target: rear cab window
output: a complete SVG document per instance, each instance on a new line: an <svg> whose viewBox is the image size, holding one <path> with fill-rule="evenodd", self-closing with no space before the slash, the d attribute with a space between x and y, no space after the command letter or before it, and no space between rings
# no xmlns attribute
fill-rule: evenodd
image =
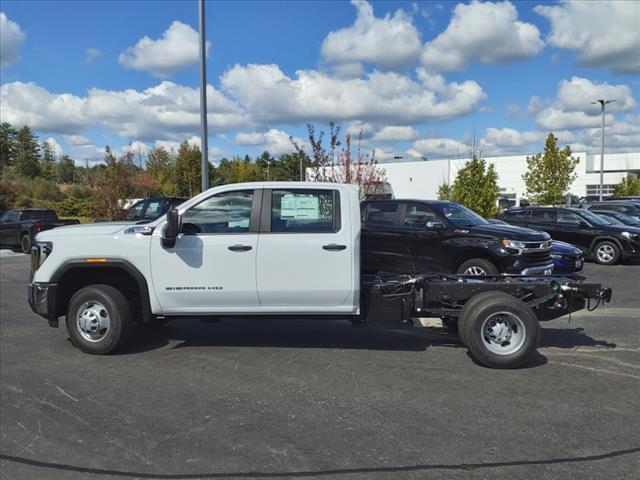
<svg viewBox="0 0 640 480"><path fill-rule="evenodd" d="M368 205L365 221L365 225L373 227L395 227L398 214L399 205L398 203L384 202L373 202Z"/></svg>
<svg viewBox="0 0 640 480"><path fill-rule="evenodd" d="M549 224L556 223L556 215L554 210L550 209L538 209L533 211L531 217L533 223L540 223Z"/></svg>
<svg viewBox="0 0 640 480"><path fill-rule="evenodd" d="M340 229L339 191L335 190L291 189L277 189L271 191L271 205L270 232L275 233L337 233Z"/></svg>

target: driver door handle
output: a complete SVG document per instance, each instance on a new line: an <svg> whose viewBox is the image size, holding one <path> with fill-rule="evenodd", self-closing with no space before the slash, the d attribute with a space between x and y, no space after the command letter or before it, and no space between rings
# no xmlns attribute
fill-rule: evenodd
<svg viewBox="0 0 640 480"><path fill-rule="evenodd" d="M235 252L243 252L252 250L252 246L236 244L228 247L229 250Z"/></svg>
<svg viewBox="0 0 640 480"><path fill-rule="evenodd" d="M346 245L332 244L327 244L329 245L325 245L322 247L324 250L331 251L341 251L346 249L347 247Z"/></svg>

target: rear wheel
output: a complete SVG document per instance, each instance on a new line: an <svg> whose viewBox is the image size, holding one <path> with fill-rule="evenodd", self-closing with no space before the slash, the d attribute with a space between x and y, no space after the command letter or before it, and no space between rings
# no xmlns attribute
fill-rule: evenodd
<svg viewBox="0 0 640 480"><path fill-rule="evenodd" d="M535 352L539 342L540 334L540 328L538 320L531 308L518 299L502 292L487 292L477 295L467 302L462 310L459 322L460 336L474 358L483 365L493 368L516 368L528 361Z"/></svg>
<svg viewBox="0 0 640 480"><path fill-rule="evenodd" d="M490 261L485 259L479 258L475 258L466 261L459 266L457 270L457 274L485 276L486 275L495 275L499 273L497 267Z"/></svg>
<svg viewBox="0 0 640 480"><path fill-rule="evenodd" d="M30 253L32 243L30 235L27 233L28 234L24 234L21 238L21 251L26 254Z"/></svg>
<svg viewBox="0 0 640 480"><path fill-rule="evenodd" d="M620 258L620 250L616 243L609 241L602 241L596 245L595 249L594 258L597 263L604 265L612 265L618 262Z"/></svg>
<svg viewBox="0 0 640 480"><path fill-rule="evenodd" d="M74 345L86 353L102 355L107 354L124 344L128 338L132 327L132 321L129 303L122 293L112 286L99 284L85 287L76 292L70 300L66 320L66 324L69 335Z"/></svg>

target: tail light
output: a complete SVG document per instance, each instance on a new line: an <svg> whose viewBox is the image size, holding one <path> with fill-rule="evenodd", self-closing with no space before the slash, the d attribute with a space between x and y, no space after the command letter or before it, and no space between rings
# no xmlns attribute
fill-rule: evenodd
<svg viewBox="0 0 640 480"><path fill-rule="evenodd" d="M37 233L41 231L41 224L37 222L33 225L34 232L35 231Z"/></svg>

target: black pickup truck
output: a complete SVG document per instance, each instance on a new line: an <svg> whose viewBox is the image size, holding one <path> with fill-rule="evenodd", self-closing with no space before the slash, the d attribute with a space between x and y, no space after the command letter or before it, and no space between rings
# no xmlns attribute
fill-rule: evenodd
<svg viewBox="0 0 640 480"><path fill-rule="evenodd" d="M0 247L7 248L29 254L34 236L39 232L62 226L76 224L80 222L76 219L62 220L58 219L57 214L52 209L32 209L15 209L4 212L0 218Z"/></svg>
<svg viewBox="0 0 640 480"><path fill-rule="evenodd" d="M547 233L526 228L493 224L474 212L457 203L446 201L403 200L384 200L380 201L365 201L362 205L362 269L364 273L373 274L377 272L411 273L420 274L435 272L471 275L519 274L528 275L552 274L553 264L550 254L551 238Z"/></svg>

